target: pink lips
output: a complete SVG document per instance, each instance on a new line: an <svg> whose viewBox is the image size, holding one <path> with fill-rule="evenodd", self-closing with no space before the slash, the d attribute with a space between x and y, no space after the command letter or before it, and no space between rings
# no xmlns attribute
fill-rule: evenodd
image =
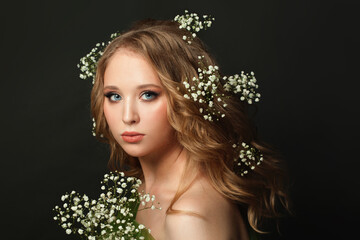
<svg viewBox="0 0 360 240"><path fill-rule="evenodd" d="M121 135L122 137L122 138L125 142L134 143L139 142L144 136L144 134L141 134L137 132L126 132L126 131Z"/></svg>

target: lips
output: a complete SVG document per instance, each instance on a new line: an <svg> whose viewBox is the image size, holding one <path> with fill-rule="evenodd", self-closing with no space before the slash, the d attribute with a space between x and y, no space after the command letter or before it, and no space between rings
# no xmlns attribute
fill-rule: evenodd
<svg viewBox="0 0 360 240"><path fill-rule="evenodd" d="M137 132L125 132L122 135L121 134L122 138L125 142L134 143L141 141L144 136L145 135Z"/></svg>

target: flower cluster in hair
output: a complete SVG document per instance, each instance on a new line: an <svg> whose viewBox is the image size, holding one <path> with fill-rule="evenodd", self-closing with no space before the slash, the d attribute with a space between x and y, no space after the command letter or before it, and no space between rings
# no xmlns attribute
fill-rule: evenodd
<svg viewBox="0 0 360 240"><path fill-rule="evenodd" d="M236 149L239 154L235 159L234 157L235 168L238 173L242 176L248 174L249 170L254 170L256 165L260 165L263 160L263 154L257 149L256 148L249 145L242 141L241 145L235 144L233 144L233 148Z"/></svg>
<svg viewBox="0 0 360 240"><path fill-rule="evenodd" d="M240 75L238 74L232 75L234 76L228 76L230 77L224 76L223 78L226 82L224 86L225 91L232 92L235 94L240 94L240 98L241 102L246 100L248 104L252 104L254 100L254 102L259 102L260 97L260 93L256 93L255 89L259 88L258 87L256 83L256 79L253 72L249 73L251 74L246 74L242 71Z"/></svg>
<svg viewBox="0 0 360 240"><path fill-rule="evenodd" d="M221 118L225 117L225 114L215 109L214 101L221 102L224 109L227 105L223 98L230 97L218 93L217 89L221 83L220 80L221 76L220 75L218 66L207 65L203 60L205 56L198 56L199 60L199 67L197 70L198 74L198 78L194 77L192 80L193 85L190 86L189 82L185 80L183 83L189 93L184 94L185 98L194 100L196 102L208 104L205 108L201 107L199 110L203 115L205 120L212 121L216 119L217 121ZM246 100L248 104L259 101L260 93L255 92L258 87L254 73L248 74L241 72L241 74L236 74L232 76L224 76L222 79L224 83L223 87L225 91L240 95L239 99L242 101ZM173 20L179 22L179 29L186 29L191 32L191 41L187 36L183 36L183 40L190 44L192 39L196 37L196 32L211 26L215 19L207 15L202 16L204 20L201 20L196 13L189 13L186 9L184 15L177 15Z"/></svg>
<svg viewBox="0 0 360 240"><path fill-rule="evenodd" d="M180 29L184 29L188 30L191 34L190 36L186 36L186 35L183 36L183 40L187 41L188 44L191 44L192 39L194 39L199 31L204 29L205 30L210 27L211 27L212 23L212 22L216 19L208 15L204 15L202 16L203 20L200 20L200 17L195 13L189 13L186 9L184 15L179 15L175 16L174 21L178 22L180 24L179 27Z"/></svg>
<svg viewBox="0 0 360 240"><path fill-rule="evenodd" d="M83 73L80 73L80 78L83 79L88 79L88 78L92 79L92 84L94 84L96 72L97 64L100 58L103 54L105 47L114 39L120 35L121 34L117 32L110 35L110 39L106 44L105 42L97 43L95 47L85 56L80 59L80 63L76 65L80 70Z"/></svg>
<svg viewBox="0 0 360 240"><path fill-rule="evenodd" d="M57 213L54 218L65 231L68 234L75 234L85 239L120 239L153 239L144 225L140 224L135 221L136 214L138 210L151 209L161 209L159 203L155 204L155 195L150 198L149 194L143 194L138 192L141 181L133 177L125 177L124 173L120 172L105 174L103 179L101 188L102 192L97 200L92 200L86 195L81 195L73 191L62 196L61 199L63 203L61 207L57 206L53 209ZM141 203L142 208L138 209Z"/></svg>
<svg viewBox="0 0 360 240"><path fill-rule="evenodd" d="M117 37L120 36L120 32L115 32L117 33L113 33L110 35L110 39L106 44L105 42L97 43L95 47L85 56L80 59L80 63L76 65L80 70L81 71L80 76L81 79L92 79L92 84L94 84L95 80L97 65L97 64L99 60L103 54L104 50L109 43ZM93 136L96 136L95 130L96 126L96 123L94 118L92 118L93 125L92 128L92 132ZM102 135L99 137L103 137Z"/></svg>
<svg viewBox="0 0 360 240"><path fill-rule="evenodd" d="M222 102L221 98L225 94L219 94L217 90L220 83L219 78L218 66L209 65L208 67L198 68L198 77L193 77L191 87L189 82L185 80L183 83L188 93L184 94L184 98L192 100L201 104L206 104L206 107L202 107L198 110L203 114L204 119L209 121L213 121L213 116L217 120L219 120L219 116L223 117L226 115L221 113L221 112L215 109L214 101ZM201 64L205 56L198 56L199 64ZM223 107L226 107L226 103L223 103Z"/></svg>
<svg viewBox="0 0 360 240"><path fill-rule="evenodd" d="M197 69L198 77L193 77L191 85L187 80L182 81L188 93L184 93L184 98L191 99L196 102L207 104L206 108L200 107L199 111L202 113L205 120L212 121L216 119L217 121L221 118L225 117L225 114L215 109L214 101L221 102L223 109L227 106L225 98L230 96L222 93L218 93L217 89L221 83L220 80L219 67L210 65L206 67L203 63L203 67ZM236 74L232 76L225 76L221 79L226 83L222 86L226 92L231 92L239 96L240 101L245 101L249 104L259 101L261 95L255 91L259 87L256 83L256 79L253 72L249 75L242 72L240 75ZM197 57L201 60L205 57L204 56Z"/></svg>

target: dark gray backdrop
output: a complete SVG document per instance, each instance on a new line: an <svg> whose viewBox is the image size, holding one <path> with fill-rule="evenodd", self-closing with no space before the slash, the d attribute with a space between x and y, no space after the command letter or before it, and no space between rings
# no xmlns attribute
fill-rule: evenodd
<svg viewBox="0 0 360 240"><path fill-rule="evenodd" d="M79 80L76 64L97 42L106 40L110 33L127 28L134 20L150 17L154 18L169 19L186 9L202 14L211 14L217 18L213 27L200 35L218 60L220 66L225 74L233 74L242 70L255 72L259 81L262 98L256 119L261 137L281 150L286 158L293 184L291 193L294 204L295 217L282 223L283 239L326 239L332 237L343 240L355 235L357 227L359 210L358 149L358 128L359 116L357 82L358 54L357 49L359 42L354 36L358 30L358 4L353 1L276 0L202 1L109 1L45 1L15 1L11 3L1 3L1 121L2 130L1 147L1 216L3 220L1 239L70 239L52 219L52 207L60 202L60 196L67 191L75 190L96 197L99 192L99 182L105 172L108 155L106 146L99 144L91 135L91 124L89 106L90 81Z"/></svg>

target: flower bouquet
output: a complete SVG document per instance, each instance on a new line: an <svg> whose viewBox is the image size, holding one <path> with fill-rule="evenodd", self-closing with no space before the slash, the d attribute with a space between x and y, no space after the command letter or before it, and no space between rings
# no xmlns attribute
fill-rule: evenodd
<svg viewBox="0 0 360 240"><path fill-rule="evenodd" d="M142 180L131 177L125 177L124 172L113 172L115 173L105 174L103 179L101 188L102 192L97 200L92 200L86 195L81 195L74 191L66 194L61 197L63 203L62 207L55 206L54 210L57 214L54 218L67 234L77 234L81 239L96 240L130 240L134 239L151 240L155 240L150 234L150 230L146 229L144 225L140 224L135 221L137 211L148 209L162 209L154 205L155 197L156 196L137 192ZM142 208L138 209L141 203Z"/></svg>

